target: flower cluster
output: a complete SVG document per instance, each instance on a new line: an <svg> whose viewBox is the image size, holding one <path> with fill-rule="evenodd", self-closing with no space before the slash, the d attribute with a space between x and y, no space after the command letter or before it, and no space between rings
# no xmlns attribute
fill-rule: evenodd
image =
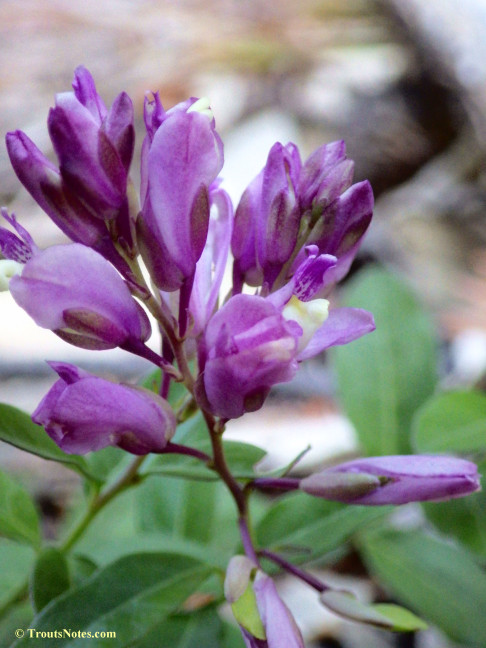
<svg viewBox="0 0 486 648"><path fill-rule="evenodd" d="M261 407L273 384L292 380L301 362L336 344L345 344L375 329L372 315L362 310L346 308L329 309L328 294L348 270L372 217L373 197L368 181L352 184L353 162L347 159L343 141L322 146L303 163L296 145L274 145L264 168L248 186L235 211L219 176L223 163L223 148L208 101L192 98L165 111L157 94L145 100L146 135L142 148L139 198L129 175L134 146L133 106L125 92L118 95L109 111L98 94L90 73L82 67L76 69L72 92L57 94L55 107L49 112L48 129L59 162L58 167L46 158L23 131L7 133L7 148L15 173L31 195L73 243L39 250L27 232L3 210L3 215L15 231L0 228L4 281L16 302L42 327L50 329L71 344L91 349L122 348L151 360L172 375L190 381L180 356L196 355L198 368L193 391L198 404L215 416L230 420ZM65 430L62 445L67 452L79 452L77 423L60 420L59 408L51 410L55 425L47 425L49 399L41 407L47 431L60 426ZM161 326L164 352L159 357L145 344L152 331L144 307L153 313ZM233 288L225 300L219 294L230 251L233 258ZM96 394L110 403L112 387L99 382ZM148 271L154 289L148 287L139 266L141 260ZM84 451L96 449L101 442L84 443ZM158 441L146 450L161 450ZM69 388L61 398L71 400Z"/></svg>
<svg viewBox="0 0 486 648"><path fill-rule="evenodd" d="M226 592L248 647L303 647L303 640L289 611L279 597L272 580L261 569L258 557L265 556L291 571L290 567L266 551L255 551L248 531L246 493L227 468L220 439L226 421L261 408L273 385L292 380L301 362L335 345L346 344L374 330L373 315L361 309L329 307L328 295L349 270L372 218L373 196L368 181L353 184L353 162L347 159L343 141L321 146L304 162L295 144L274 144L265 165L244 192L235 210L222 184L223 148L208 100L191 98L166 111L156 93L145 99L144 117L146 133L141 152L139 196L130 175L134 146L134 110L128 94L121 93L108 111L89 72L83 67L76 69L72 92L58 94L47 123L58 165L47 159L25 133L18 131L7 134L7 148L15 173L28 192L71 242L40 250L12 213L1 211L10 228L0 227L0 284L40 327L49 329L68 343L90 350L120 348L146 359L162 370L160 393L105 380L62 362L49 363L59 377L32 417L66 453L84 454L113 444L133 454L178 452L200 458L219 474L236 500L246 558L235 558L228 570ZM388 457L347 463L302 479L254 478L252 487L302 491L310 495L350 503L373 505L458 497L479 489L476 466L464 460L424 457ZM198 407L204 413L215 456L172 443L177 423ZM182 381L190 394L180 412L174 413L167 399L172 381ZM146 344L152 332L148 312L156 319L162 338L160 354ZM232 258L232 285L227 295L221 294L225 268ZM320 593L327 587L313 583ZM294 575L310 580L293 568Z"/></svg>

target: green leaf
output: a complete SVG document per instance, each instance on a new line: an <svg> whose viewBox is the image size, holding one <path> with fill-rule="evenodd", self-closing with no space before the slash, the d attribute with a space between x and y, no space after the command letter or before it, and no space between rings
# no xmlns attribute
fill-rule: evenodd
<svg viewBox="0 0 486 648"><path fill-rule="evenodd" d="M372 312L376 322L376 331L348 345L334 348L334 352L340 393L344 409L356 428L362 448L367 455L382 455L405 454L411 452L410 437L410 425L413 414L433 392L437 381L437 369L436 340L432 326L410 289L395 276L375 267L362 273L352 283L345 299L346 306L360 307Z"/></svg>
<svg viewBox="0 0 486 648"><path fill-rule="evenodd" d="M438 453L446 451L453 453L472 453L477 452L483 454L486 449L486 396L482 393L470 391L455 391L441 394L429 400L417 413L414 419L414 444L418 452L427 453ZM467 497L439 503L424 503L423 507L429 519L443 532L455 537L478 555L486 558L486 493L484 490ZM478 466L480 474L486 474L486 460Z"/></svg>
<svg viewBox="0 0 486 648"><path fill-rule="evenodd" d="M6 539L0 538L0 608L2 608L12 595L23 587L30 572L36 555L30 546L18 544Z"/></svg>
<svg viewBox="0 0 486 648"><path fill-rule="evenodd" d="M197 612L175 615L167 618L150 632L142 639L130 645L130 648L151 648L161 645L165 648L230 648L219 642L223 631L221 619L213 608L208 608ZM160 643L163 637L163 644Z"/></svg>
<svg viewBox="0 0 486 648"><path fill-rule="evenodd" d="M16 635L14 634L16 630L28 628L33 616L32 605L27 601L18 604L11 608L6 615L2 618L0 626L0 646L9 646Z"/></svg>
<svg viewBox="0 0 486 648"><path fill-rule="evenodd" d="M132 457L127 452L117 447L106 447L106 448L90 453L86 457L86 461L88 465L90 474L96 477L101 482L107 481L111 474L117 470L120 465L128 463Z"/></svg>
<svg viewBox="0 0 486 648"><path fill-rule="evenodd" d="M236 515L234 503L225 486L219 482L201 483L169 478L161 479L151 476L135 492L138 529L145 532L159 532L172 539L184 539L204 545L218 551L220 560L225 564L231 556L230 551L237 543Z"/></svg>
<svg viewBox="0 0 486 648"><path fill-rule="evenodd" d="M182 404L183 400L187 397L189 393L183 383L179 383L171 380L169 391L169 394L167 399L172 406L176 408ZM159 393L160 389L162 373L160 369L156 369L141 381L141 386L154 392Z"/></svg>
<svg viewBox="0 0 486 648"><path fill-rule="evenodd" d="M379 519L393 510L392 507L377 507L351 506L312 497L304 493L293 493L284 497L265 514L255 529L260 546L277 551L292 549L301 550L300 555L296 554L292 559L295 562L307 561L320 557L337 549L356 532L372 521Z"/></svg>
<svg viewBox="0 0 486 648"><path fill-rule="evenodd" d="M68 556L69 573L71 577L73 585L77 587L90 577L91 577L98 568L97 564L91 559L82 555L76 554Z"/></svg>
<svg viewBox="0 0 486 648"><path fill-rule="evenodd" d="M38 516L33 502L28 492L16 482L4 473L0 471L0 534L4 535L12 539L27 543L37 547L40 543L40 532Z"/></svg>
<svg viewBox="0 0 486 648"><path fill-rule="evenodd" d="M46 547L38 556L33 572L31 582L31 598L35 612L40 612L50 601L69 589L70 583L68 564L64 554L54 547Z"/></svg>
<svg viewBox="0 0 486 648"><path fill-rule="evenodd" d="M406 532L387 530L380 533L367 534L362 539L362 554L372 574L380 579L381 583L389 589L397 599L443 630L454 640L465 645L486 646L486 574L473 560L468 552L447 542L418 531Z"/></svg>
<svg viewBox="0 0 486 648"><path fill-rule="evenodd" d="M223 621L222 638L220 644L220 648L244 648L243 639L241 633L239 629L233 625Z"/></svg>
<svg viewBox="0 0 486 648"><path fill-rule="evenodd" d="M87 467L86 461L81 456L66 454L60 449L41 427L33 423L29 415L14 407L6 404L0 404L0 439L21 449L44 458L62 463L79 473L94 480Z"/></svg>
<svg viewBox="0 0 486 648"><path fill-rule="evenodd" d="M429 400L417 413L414 420L414 445L419 452L428 453L453 452L466 453L486 450L486 395L479 392L467 391L458 391L441 394Z"/></svg>
<svg viewBox="0 0 486 648"><path fill-rule="evenodd" d="M170 553L144 553L124 557L96 573L81 586L57 598L32 621L31 626L39 632L62 628L89 633L102 632L116 632L116 647L127 648L143 638L169 616L179 610L183 604L211 574L211 567L185 555ZM42 638L42 645L46 648L83 646L87 639L65 637ZM113 638L99 639L90 640L90 645L100 647L113 645ZM30 645L30 638L27 633L25 637L14 643L14 647Z"/></svg>
<svg viewBox="0 0 486 648"><path fill-rule="evenodd" d="M323 592L320 596L320 601L328 608L334 612L348 619L375 626L392 631L410 632L428 628L427 625L415 615L409 611L399 606L392 604L367 604L363 603L356 598L352 592L331 589Z"/></svg>

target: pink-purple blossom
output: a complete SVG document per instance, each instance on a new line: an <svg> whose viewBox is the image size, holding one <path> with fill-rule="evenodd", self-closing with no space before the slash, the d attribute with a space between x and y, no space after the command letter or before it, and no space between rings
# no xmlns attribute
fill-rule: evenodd
<svg viewBox="0 0 486 648"><path fill-rule="evenodd" d="M173 435L176 423L175 416L169 404L157 394L141 388L113 383L93 375L72 365L64 363L49 363L60 377L33 413L33 420L44 427L49 435L63 451L73 454L83 454L109 446L117 446L134 454L144 454L163 451Z"/></svg>

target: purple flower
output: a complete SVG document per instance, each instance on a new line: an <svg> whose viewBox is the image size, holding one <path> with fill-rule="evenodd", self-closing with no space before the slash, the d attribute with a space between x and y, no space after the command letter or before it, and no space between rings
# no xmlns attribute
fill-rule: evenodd
<svg viewBox="0 0 486 648"><path fill-rule="evenodd" d="M108 237L108 232L104 222L91 213L77 197L66 186L58 169L44 155L28 137L24 132L16 131L7 134L6 143L11 163L20 181L39 205L50 217L57 226L71 239L89 246L95 246L101 240Z"/></svg>
<svg viewBox="0 0 486 648"><path fill-rule="evenodd" d="M117 446L133 454L142 455L151 452L162 452L174 433L176 424L175 417L168 403L156 394L144 389L121 384L116 384L92 375L72 365L63 363L49 363L60 377L41 402L32 416L34 422L45 427L47 433L61 449L70 454L83 454L109 446Z"/></svg>
<svg viewBox="0 0 486 648"><path fill-rule="evenodd" d="M333 309L329 314L327 300L317 299L304 303L291 293L295 286L291 283L283 289L265 298L253 295L234 295L209 321L203 339L199 341L199 354L201 373L199 384L201 388L200 396L214 414L227 418L236 418L247 412L260 409L273 384L290 381L295 375L300 361L314 356L332 346L345 344L374 330L375 326L372 314L360 309L344 308Z"/></svg>
<svg viewBox="0 0 486 648"><path fill-rule="evenodd" d="M209 195L210 186L216 178L223 165L222 143L215 130L214 121L204 100L191 100L165 113L157 97L151 111L146 111L147 136L142 153L142 192L143 208L137 222L138 241L140 250L154 282L162 291L173 291L178 289L187 281L191 281L206 241L208 230L210 206Z"/></svg>
<svg viewBox="0 0 486 648"><path fill-rule="evenodd" d="M90 349L107 349L122 346L128 347L141 344L149 338L151 330L147 316L139 304L133 299L127 286L117 272L101 255L81 244L72 244L55 246L33 254L23 267L21 273L10 280L10 290L15 300L41 327L53 330L61 338L77 346Z"/></svg>
<svg viewBox="0 0 486 648"><path fill-rule="evenodd" d="M289 144L285 147L277 142L270 151L265 167L244 192L236 211L234 231L232 241L232 250L235 261L235 281L238 277L251 285L258 286L265 282L271 286L282 266L290 257L296 244L300 223L301 213L296 190L297 180L301 165L299 153L295 145Z"/></svg>
<svg viewBox="0 0 486 648"><path fill-rule="evenodd" d="M244 192L236 211L232 247L234 259L234 290L239 293L243 282L253 286L266 284L271 288L278 277L279 285L297 269L304 257L302 246L307 243L315 244L319 254L336 256L336 265L332 281L337 282L347 273L372 216L373 197L370 185L367 181L351 186L354 164L347 159L344 142L340 141L319 147L302 166L297 146L288 143L285 147L278 143L271 149L265 167Z"/></svg>
<svg viewBox="0 0 486 648"><path fill-rule="evenodd" d="M303 638L290 611L280 597L272 579L258 568L252 561L245 556L234 556L229 563L225 581L225 596L231 605L235 617L238 622L247 648L304 648Z"/></svg>
<svg viewBox="0 0 486 648"><path fill-rule="evenodd" d="M124 275L131 279L130 269L115 248L105 221L113 220L111 228L125 243L126 247L134 247L129 201L127 194L128 173L134 145L133 107L130 100L124 92L116 98L111 109L107 110L97 92L91 74L84 68L79 66L76 70L73 84L74 92L57 95L55 108L50 111L48 122L50 135L59 160L59 168L49 161L24 132L18 131L8 133L6 137L7 148L12 165L19 179L35 200L61 230L72 240L94 248L117 267Z"/></svg>
<svg viewBox="0 0 486 648"><path fill-rule="evenodd" d="M309 494L328 499L352 504L369 505L403 504L415 501L436 501L447 500L467 495L481 489L476 465L466 460L443 456L411 455L398 455L396 456L372 457L348 462L309 476L300 481L300 489Z"/></svg>
<svg viewBox="0 0 486 648"><path fill-rule="evenodd" d="M204 339L200 344L200 365L202 372L202 386L211 411L215 414L227 418L237 418L247 411L253 411L261 407L272 385L291 380L297 369L297 353L298 339L302 332L296 322L288 322L274 305L262 297L247 295L235 295L209 320Z"/></svg>
<svg viewBox="0 0 486 648"><path fill-rule="evenodd" d="M4 227L0 227L0 253L7 259L20 264L26 263L38 249L29 233L18 223L14 214L10 216L5 208L1 208L1 216L14 228L17 234L15 234Z"/></svg>
<svg viewBox="0 0 486 648"><path fill-rule="evenodd" d="M133 153L134 141L133 110L131 99L123 92L116 98L108 113L97 92L92 77L85 68L81 67L75 71L74 92L61 93L56 96L56 106L49 112L48 127L52 142L59 159L61 175L66 185L88 208L97 218L112 219L118 216L126 201L128 171Z"/></svg>

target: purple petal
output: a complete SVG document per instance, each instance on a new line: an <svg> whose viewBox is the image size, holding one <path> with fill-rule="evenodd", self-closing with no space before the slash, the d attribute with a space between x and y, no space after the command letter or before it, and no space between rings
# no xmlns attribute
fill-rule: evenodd
<svg viewBox="0 0 486 648"><path fill-rule="evenodd" d="M64 93L56 96L56 107L50 110L48 121L49 132L60 163L61 175L71 190L80 197L85 204L102 218L113 218L126 198L126 172L116 149L88 110L80 104L72 93Z"/></svg>
<svg viewBox="0 0 486 648"><path fill-rule="evenodd" d="M335 256L324 254L319 255L317 246L307 246L306 251L308 255L307 259L300 264L295 273L293 279L293 294L301 301L306 302L320 296L321 291L326 287L329 271L336 267L337 260Z"/></svg>
<svg viewBox="0 0 486 648"><path fill-rule="evenodd" d="M191 294L189 309L193 318L194 324L191 335L195 337L202 331L215 309L226 266L232 232L232 205L228 194L223 190L219 188L210 193L213 204L213 212L209 224L208 236L205 248L196 266L193 288Z"/></svg>
<svg viewBox="0 0 486 648"><path fill-rule="evenodd" d="M335 166L346 159L346 148L344 140L338 141L326 144L318 148L306 161L303 166L299 177L298 186L299 195L301 199L303 209L310 209L318 189L321 184L323 179L331 170Z"/></svg>
<svg viewBox="0 0 486 648"><path fill-rule="evenodd" d="M133 105L129 96L123 91L115 100L102 126L102 128L115 148L126 171L128 174L133 154L135 141L134 118Z"/></svg>
<svg viewBox="0 0 486 648"><path fill-rule="evenodd" d="M91 313L92 332L96 330L93 320L94 316L99 317L98 339L109 344L112 348L121 344L131 336L143 340L149 326L141 323L140 308L132 297L128 288L116 271L103 257L87 247L75 243L68 245L53 246L35 255L25 265L21 276L13 277L10 283L10 290L15 300L36 322L39 326L56 331L70 328L66 318L74 325L74 320L64 316L72 311L79 313ZM79 333L85 334L87 330L87 323L80 324ZM112 337L107 337L107 322L111 322Z"/></svg>
<svg viewBox="0 0 486 648"><path fill-rule="evenodd" d="M80 66L76 68L72 85L76 99L84 106L85 106L100 126L107 113L107 109L103 101L97 92L94 80L90 72L84 66Z"/></svg>
<svg viewBox="0 0 486 648"><path fill-rule="evenodd" d="M300 327L295 327L284 319L277 308L261 297L248 295L235 295L210 320L207 327L205 341L206 357L203 374L206 396L214 413L227 418L235 418L242 415L245 411L253 411L261 407L272 385L277 383L291 380L297 371L296 354L298 337L303 333Z"/></svg>
<svg viewBox="0 0 486 648"><path fill-rule="evenodd" d="M324 213L321 220L314 229L309 240L320 248L321 253L327 253L338 257L338 263L333 278L334 283L338 282L346 275L359 248L363 237L371 221L373 210L374 200L371 186L368 181L363 181L352 186L339 197Z"/></svg>
<svg viewBox="0 0 486 648"><path fill-rule="evenodd" d="M261 285L263 276L257 262L256 246L258 222L261 217L261 194L263 179L263 171L257 175L244 192L240 200L235 213L235 220L231 244L232 252L235 262L235 272L243 278L248 285L255 286Z"/></svg>
<svg viewBox="0 0 486 648"><path fill-rule="evenodd" d="M42 153L28 137L20 131L7 133L6 140L7 148L12 165L20 181L38 204L49 216L58 227L72 240L89 246L98 244L102 239L107 239L108 233L104 222L95 216L64 186L58 170Z"/></svg>
<svg viewBox="0 0 486 648"><path fill-rule="evenodd" d="M197 112L186 113L178 111L165 119L155 134L148 156L148 177L151 211L147 214L144 207L143 218L148 220L147 226L154 231L159 230L159 235L174 262L186 278L192 275L203 247L209 219L209 209L202 213L197 200L202 187L208 187L214 181L222 166L223 160L221 140L212 127L207 117Z"/></svg>
<svg viewBox="0 0 486 648"><path fill-rule="evenodd" d="M14 226L16 230L23 233L22 238L16 235L5 228L0 227L0 253L6 258L24 264L32 257L33 252L36 247L27 231L18 224L13 213L10 218L6 209L2 208L1 213L5 220Z"/></svg>
<svg viewBox="0 0 486 648"><path fill-rule="evenodd" d="M376 328L372 314L365 310L352 308L337 308L330 311L329 316L321 328L320 327L311 339L309 343L298 356L298 360L302 361L315 356L324 350L332 346L343 345L361 337L366 334L372 332Z"/></svg>
<svg viewBox="0 0 486 648"><path fill-rule="evenodd" d="M287 607L279 596L274 583L270 577L259 572L254 583L254 589L257 601L258 608L265 630L267 638L268 648L305 648L304 641L292 615Z"/></svg>
<svg viewBox="0 0 486 648"><path fill-rule="evenodd" d="M69 365L60 364L54 367L61 376L33 414L33 420L37 423L45 426L47 433L66 453L83 454L103 448L109 445L116 445L135 454L143 454L162 451L175 431L175 417L168 403L154 393L124 385L115 384L89 374ZM63 377L69 378L66 382Z"/></svg>

